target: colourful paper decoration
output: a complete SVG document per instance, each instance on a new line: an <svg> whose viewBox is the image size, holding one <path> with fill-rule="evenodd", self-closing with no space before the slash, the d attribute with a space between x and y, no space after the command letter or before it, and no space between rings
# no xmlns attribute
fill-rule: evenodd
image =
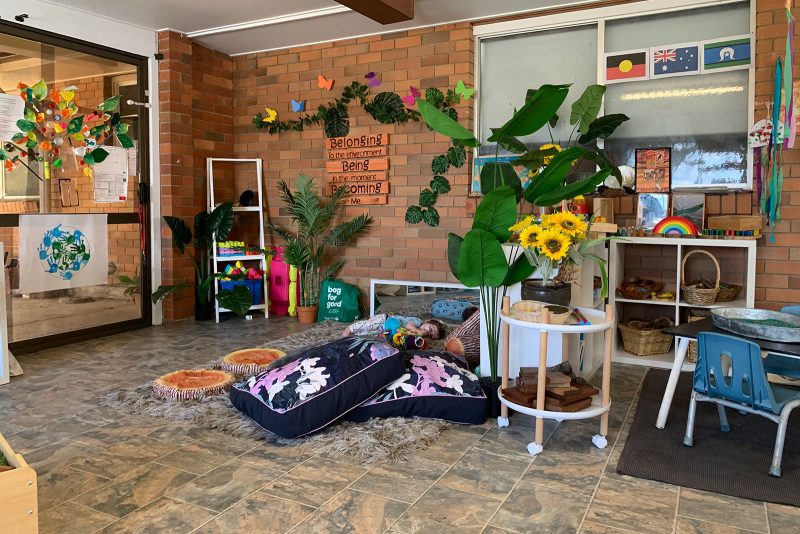
<svg viewBox="0 0 800 534"><path fill-rule="evenodd" d="M459 80L456 85L455 92L463 98L469 100L474 94L476 90L473 88L469 88L464 84L463 80Z"/></svg>
<svg viewBox="0 0 800 534"><path fill-rule="evenodd" d="M327 79L321 74L319 75L318 76L318 85L320 89L325 89L329 92L332 88L334 83L334 79Z"/></svg>
<svg viewBox="0 0 800 534"><path fill-rule="evenodd" d="M262 118L262 122L267 123L273 123L276 119L278 114L276 110L272 109L273 108L266 107L265 110L265 115L263 119Z"/></svg>
<svg viewBox="0 0 800 534"><path fill-rule="evenodd" d="M305 110L305 101L297 101L293 99L291 101L291 107L293 112L304 112Z"/></svg>
<svg viewBox="0 0 800 534"><path fill-rule="evenodd" d="M377 87L381 85L381 80L377 78L376 73L371 71L366 74L365 77L368 80L367 85L370 87Z"/></svg>
<svg viewBox="0 0 800 534"><path fill-rule="evenodd" d="M420 97L420 93L418 89L413 86L409 86L410 94L401 98L406 105L412 106L416 104L416 100Z"/></svg>

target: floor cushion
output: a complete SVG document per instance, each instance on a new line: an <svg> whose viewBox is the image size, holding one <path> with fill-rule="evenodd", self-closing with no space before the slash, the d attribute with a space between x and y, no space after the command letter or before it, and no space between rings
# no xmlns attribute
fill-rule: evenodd
<svg viewBox="0 0 800 534"><path fill-rule="evenodd" d="M443 351L409 351L407 355L405 372L398 379L379 391L363 404L348 414L348 418L353 421L365 421L373 417L409 417L413 416L443 419L454 423L471 424L482 424L487 418L487 400L480 386L478 377L470 372L463 358Z"/></svg>
<svg viewBox="0 0 800 534"><path fill-rule="evenodd" d="M322 429L368 399L377 391L400 377L406 371L402 354L384 340L368 336L350 336L298 351L276 362L266 371L237 383L231 388L230 397L232 404L264 428L282 437L291 438L305 435Z"/></svg>
<svg viewBox="0 0 800 534"><path fill-rule="evenodd" d="M477 306L477 301L474 299L467 300L459 299L436 299L431 306L431 314L436 318L445 319L458 322L463 320L463 314L466 309Z"/></svg>

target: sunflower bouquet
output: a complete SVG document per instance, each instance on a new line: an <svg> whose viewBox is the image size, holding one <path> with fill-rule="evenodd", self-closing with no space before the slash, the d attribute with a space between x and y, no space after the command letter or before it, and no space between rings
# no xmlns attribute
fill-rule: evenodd
<svg viewBox="0 0 800 534"><path fill-rule="evenodd" d="M542 278L542 285L546 285L557 270L560 274L567 273L569 277L573 271L567 267L580 264L583 259L589 259L600 264L602 277L605 281L605 261L589 251L599 240L588 240L590 222L568 211L560 211L552 214L546 214L537 218L532 215L526 216L508 229L514 234L510 242L519 244L528 260ZM562 279L560 281L566 283L571 281Z"/></svg>

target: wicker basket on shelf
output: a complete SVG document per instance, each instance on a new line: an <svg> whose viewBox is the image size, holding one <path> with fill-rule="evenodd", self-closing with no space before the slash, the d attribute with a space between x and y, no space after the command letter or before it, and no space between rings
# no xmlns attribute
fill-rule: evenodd
<svg viewBox="0 0 800 534"><path fill-rule="evenodd" d="M724 283L720 283L720 289L718 294L717 294L715 302L730 302L736 300L739 294L742 289L742 285L737 285Z"/></svg>
<svg viewBox="0 0 800 534"><path fill-rule="evenodd" d="M626 324L621 322L618 326L623 338L623 347L626 352L639 356L647 356L663 354L669 352L674 336L661 333L661 328L654 327L652 324L642 321L630 321Z"/></svg>
<svg viewBox="0 0 800 534"><path fill-rule="evenodd" d="M572 312L571 308L537 301L525 300L521 300L512 305L510 315L512 318L524 321L537 323L542 321L542 314L543 310L549 311L548 324L560 325L565 324Z"/></svg>
<svg viewBox="0 0 800 534"><path fill-rule="evenodd" d="M720 290L720 267L718 262L714 255L704 250L693 250L683 257L681 265L681 293L687 304L694 305L709 305L714 303ZM697 285L684 285L685 277L685 267L687 259L692 255L697 253L704 254L711 258L716 268L716 278L714 288L704 288Z"/></svg>

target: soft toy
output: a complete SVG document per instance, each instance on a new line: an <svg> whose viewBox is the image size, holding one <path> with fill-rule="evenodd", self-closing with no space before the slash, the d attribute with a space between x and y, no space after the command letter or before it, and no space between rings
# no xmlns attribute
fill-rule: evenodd
<svg viewBox="0 0 800 534"><path fill-rule="evenodd" d="M387 333L387 336L395 347L410 350L426 350L428 347L428 340L423 337L411 334L405 327L398 327L394 334Z"/></svg>

